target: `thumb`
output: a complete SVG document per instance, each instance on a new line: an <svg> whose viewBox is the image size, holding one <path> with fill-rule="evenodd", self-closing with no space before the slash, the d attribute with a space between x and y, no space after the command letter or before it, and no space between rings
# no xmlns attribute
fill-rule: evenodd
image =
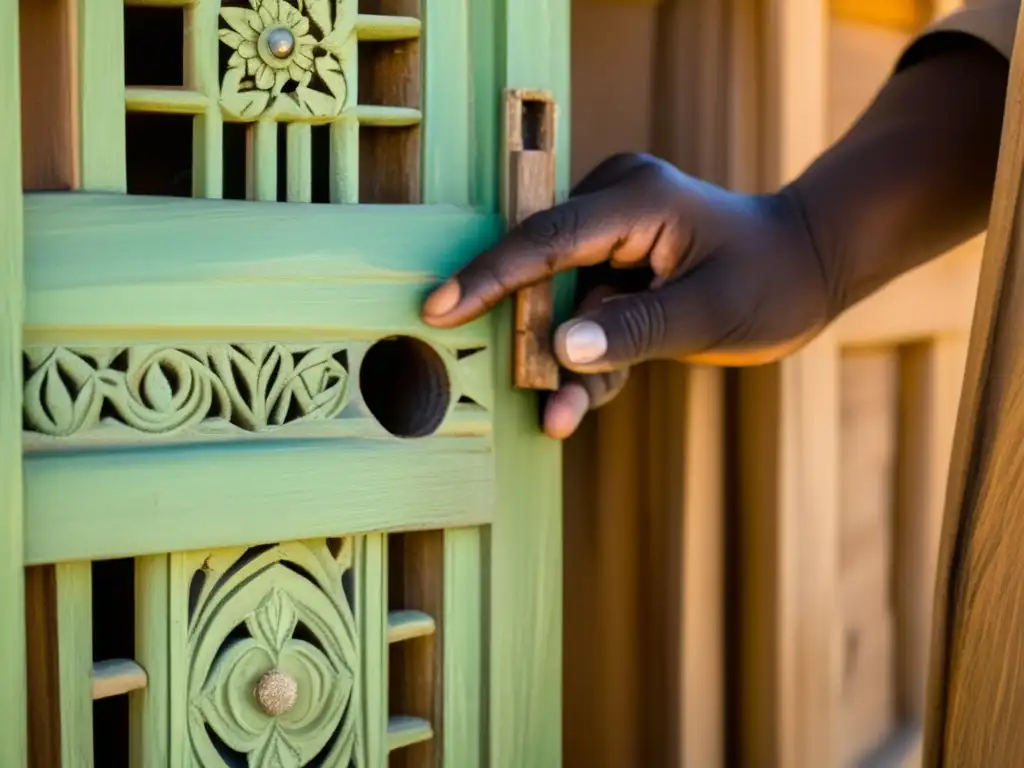
<svg viewBox="0 0 1024 768"><path fill-rule="evenodd" d="M555 352L564 367L578 373L600 373L623 368L650 359L682 359L699 354L741 333L746 315L729 292L723 292L710 263L661 288L608 298L598 307L582 313L559 327L555 335Z"/></svg>

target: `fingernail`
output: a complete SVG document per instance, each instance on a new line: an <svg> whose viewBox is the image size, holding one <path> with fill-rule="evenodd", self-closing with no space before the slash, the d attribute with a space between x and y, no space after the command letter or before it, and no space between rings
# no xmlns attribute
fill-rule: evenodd
<svg viewBox="0 0 1024 768"><path fill-rule="evenodd" d="M567 331L565 339L566 354L570 361L574 363L584 364L594 362L603 356L607 350L607 339L604 331L597 323L590 321L582 321L573 326Z"/></svg>
<svg viewBox="0 0 1024 768"><path fill-rule="evenodd" d="M425 301L423 307L424 314L430 316L441 316L446 314L456 307L461 297L461 289L456 279L451 279L432 293Z"/></svg>

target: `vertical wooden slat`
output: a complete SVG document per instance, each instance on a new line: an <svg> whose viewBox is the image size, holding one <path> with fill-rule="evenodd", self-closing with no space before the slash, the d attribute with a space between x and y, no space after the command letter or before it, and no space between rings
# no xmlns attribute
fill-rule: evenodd
<svg viewBox="0 0 1024 768"><path fill-rule="evenodd" d="M470 109L472 104L470 93L472 82L466 75L476 63L470 59L469 30L469 11L467 3L426 2L423 8L423 89L422 159L423 199L424 203L446 203L456 205L469 205L470 198L471 154L472 149Z"/></svg>
<svg viewBox="0 0 1024 768"><path fill-rule="evenodd" d="M20 121L18 6L16 0L3 0L0 26L5 43L0 48L6 65L0 68L0 106L5 116L3 123L4 138L0 145L0 288L2 295L0 302L0 540L4 548L0 573L0 656L4 661L0 685L8 702L0 735L0 765L16 767L26 765L26 713L25 588L23 564L23 502L21 437L22 413L21 339L23 316L23 280Z"/></svg>
<svg viewBox="0 0 1024 768"><path fill-rule="evenodd" d="M561 722L562 574L561 445L544 437L538 427L537 396L499 390L494 415L498 490L489 557L490 575L489 695L490 765L499 768L558 765L562 756ZM556 100L567 104L569 85L569 0L520 0L514 3L498 3L498 33L504 57L499 63L497 87L541 88L553 91ZM511 313L504 307L495 314L495 374L501 388L512 382ZM568 190L568 120L564 120L556 152L556 198L563 198Z"/></svg>
<svg viewBox="0 0 1024 768"><path fill-rule="evenodd" d="M76 768L91 768L93 762L92 649L92 567L90 562L59 563L56 567L57 617L61 715L61 765Z"/></svg>
<svg viewBox="0 0 1024 768"><path fill-rule="evenodd" d="M135 660L147 671L147 688L130 693L130 745L132 768L145 768L168 765L169 755L170 656L169 641L169 557L165 555L139 557L135 561Z"/></svg>
<svg viewBox="0 0 1024 768"><path fill-rule="evenodd" d="M330 125L330 202L337 204L354 204L359 202L360 153L359 146L360 130L358 120L351 116L340 118Z"/></svg>
<svg viewBox="0 0 1024 768"><path fill-rule="evenodd" d="M187 688L189 655L188 640L188 615L189 561L187 553L174 553L168 556L168 602L167 606L168 648L167 654L169 711L167 716L169 764L172 768L180 768L188 764Z"/></svg>
<svg viewBox="0 0 1024 768"><path fill-rule="evenodd" d="M483 713L484 673L482 647L484 623L483 605L482 534L480 528L459 528L444 531L444 582L442 635L443 714L440 725L434 724L435 734L442 732L442 755L444 768L477 768L486 764L483 753L485 717Z"/></svg>
<svg viewBox="0 0 1024 768"><path fill-rule="evenodd" d="M78 104L81 148L81 175L83 188L90 191L107 191L122 192L126 190L124 60L123 48L124 0L78 0L79 94Z"/></svg>
<svg viewBox="0 0 1024 768"><path fill-rule="evenodd" d="M900 715L919 726L924 719L927 676L927 663L942 512L957 410L967 350L966 337L945 337L906 347L901 354L901 437L898 472L898 504L896 520L896 571L893 578L897 619L898 689Z"/></svg>
<svg viewBox="0 0 1024 768"><path fill-rule="evenodd" d="M1019 607L1024 591L1019 555L1024 535L1020 510L1024 500L1024 482L1020 450L1024 419L1022 407L1024 372L1020 330L1024 325L1024 258L1019 237L1024 167L1024 58L1015 54L1011 63L1000 155L952 457L941 539L930 658L923 765L929 768L963 765L1014 765L1024 763L1024 742L1016 725L1024 714L1024 689L1020 673L1020 656L1024 641L1024 623ZM1017 21L1015 50L1024 48L1024 18Z"/></svg>
<svg viewBox="0 0 1024 768"><path fill-rule="evenodd" d="M635 628L627 627L623 630L636 635L638 720L635 726L636 753L627 761L649 766L679 761L683 747L682 704L683 657L680 652L684 637L682 607L685 597L684 567L685 547L706 545L683 540L687 456L685 437L689 428L688 377L686 368L677 364L655 363L630 375L644 385L638 392L643 421L625 426L643 452L629 472L639 475L640 485L632 500L638 537L636 592L637 614ZM605 471L614 471L621 444L611 443L607 449ZM610 568L609 578L620 578L616 568ZM609 505L613 510L622 503L621 497Z"/></svg>
<svg viewBox="0 0 1024 768"><path fill-rule="evenodd" d="M217 32L220 4L211 0L204 0L186 9L187 47L185 59L185 87L210 97L211 106L201 115L193 119L193 196L219 199L223 192L223 125L219 105L219 50L221 46Z"/></svg>
<svg viewBox="0 0 1024 768"><path fill-rule="evenodd" d="M293 123L288 125L286 129L287 149L286 153L287 165L287 175L286 196L288 202L312 202L312 130L310 125L301 123Z"/></svg>
<svg viewBox="0 0 1024 768"><path fill-rule="evenodd" d="M260 120L253 124L247 132L247 193L250 199L261 201L277 201L277 173L278 123L271 120Z"/></svg>
<svg viewBox="0 0 1024 768"><path fill-rule="evenodd" d="M724 674L725 670L724 601L724 525L723 480L724 378L720 370L694 366L688 370L683 478L683 499L681 539L681 650L680 765L684 768L713 768L724 765Z"/></svg>
<svg viewBox="0 0 1024 768"><path fill-rule="evenodd" d="M21 147L23 188L27 191L74 189L79 183L77 25L77 0L20 0ZM56 579L53 565L26 568L26 616L28 711L28 764L40 768L60 768L60 705L56 615Z"/></svg>
<svg viewBox="0 0 1024 768"><path fill-rule="evenodd" d="M840 694L837 574L838 348L832 332L824 333L803 352L777 365L741 372L739 421L742 597L740 681L741 765L811 768L838 765L839 736L837 732ZM756 99L761 153L758 186L768 190L797 175L822 148L825 140L824 68L826 50L824 5L817 0L771 0L762 8L746 4L761 40L754 49L760 53L764 80Z"/></svg>
<svg viewBox="0 0 1024 768"><path fill-rule="evenodd" d="M366 535L361 546L357 606L357 619L361 632L361 651L362 673L359 685L363 685L362 698L365 740L361 765L377 768L387 765L388 755L387 733L388 715L387 622L388 604L387 581L387 540L385 534Z"/></svg>
<svg viewBox="0 0 1024 768"><path fill-rule="evenodd" d="M828 332L800 354L780 364L743 372L740 387L740 559L742 599L740 676L741 682L741 764L747 766L778 765L806 768L838 765L839 652L837 574L838 349Z"/></svg>
<svg viewBox="0 0 1024 768"><path fill-rule="evenodd" d="M899 355L894 348L845 350L840 363L839 548L838 576L842 625L842 696L840 714L841 765L855 765L893 733L897 725L895 674L895 618L891 597L895 554L893 541L895 501L894 497L898 426Z"/></svg>

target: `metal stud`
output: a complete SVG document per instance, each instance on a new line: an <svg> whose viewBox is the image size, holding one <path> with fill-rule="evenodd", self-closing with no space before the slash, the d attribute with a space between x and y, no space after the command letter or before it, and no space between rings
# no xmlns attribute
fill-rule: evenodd
<svg viewBox="0 0 1024 768"><path fill-rule="evenodd" d="M271 30L267 33L266 40L267 47L273 56L279 59L286 59L293 53L295 46L295 37L289 29L280 27Z"/></svg>

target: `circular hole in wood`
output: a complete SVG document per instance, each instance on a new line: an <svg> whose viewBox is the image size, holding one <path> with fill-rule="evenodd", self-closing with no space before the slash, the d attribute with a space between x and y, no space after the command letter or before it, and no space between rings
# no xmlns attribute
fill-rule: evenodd
<svg viewBox="0 0 1024 768"><path fill-rule="evenodd" d="M451 385L444 361L427 343L411 337L399 336L378 341L367 351L360 368L359 386L365 403L376 420L390 433L399 437L412 438L430 435L438 429L447 413L451 396Z"/></svg>

